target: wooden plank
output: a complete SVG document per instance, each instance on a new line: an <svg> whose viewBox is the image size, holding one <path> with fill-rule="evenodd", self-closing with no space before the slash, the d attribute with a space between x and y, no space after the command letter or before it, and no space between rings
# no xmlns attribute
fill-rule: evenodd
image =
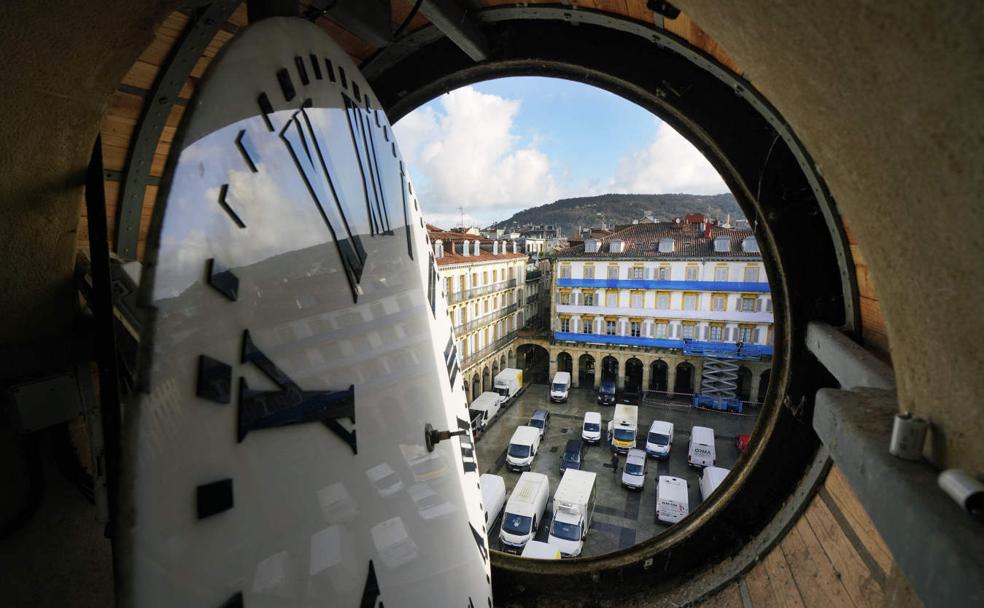
<svg viewBox="0 0 984 608"><path fill-rule="evenodd" d="M873 573L863 558L834 517L823 500L813 500L804 515L810 528L816 536L838 575L841 582L856 606L881 606L884 602L884 594L876 576L884 577L884 572ZM862 546L861 550L866 551Z"/></svg>
<svg viewBox="0 0 984 608"><path fill-rule="evenodd" d="M238 27L244 27L248 24L247 17L247 8L245 0L236 8L230 16L227 22Z"/></svg>
<svg viewBox="0 0 984 608"><path fill-rule="evenodd" d="M781 547L776 545L763 561L773 595L781 608L803 608L804 604L799 590L793 577L789 564Z"/></svg>
<svg viewBox="0 0 984 608"><path fill-rule="evenodd" d="M760 562L747 573L744 578L751 602L753 608L777 608L783 605L775 595L775 593L770 583L768 572L764 563Z"/></svg>
<svg viewBox="0 0 984 608"><path fill-rule="evenodd" d="M704 608L742 608L742 604L739 587L738 583L733 583L728 585L717 593L699 604Z"/></svg>
<svg viewBox="0 0 984 608"><path fill-rule="evenodd" d="M818 540L805 519L801 517L789 532L780 545L787 558L790 568L804 604L808 608L816 606L826 608L830 606L850 607L854 604Z"/></svg>
<svg viewBox="0 0 984 608"><path fill-rule="evenodd" d="M166 17L163 23L155 32L154 37L150 44L144 49L139 57L140 60L155 66L161 66L166 62L189 21L188 15L175 11Z"/></svg>
<svg viewBox="0 0 984 608"><path fill-rule="evenodd" d="M376 49L349 32L328 17L318 17L315 22L316 24L324 29L346 53L352 57L356 64L358 64L371 55Z"/></svg>
<svg viewBox="0 0 984 608"><path fill-rule="evenodd" d="M824 486L841 512L851 524L852 530L862 541L867 549L885 572L890 572L894 560L891 553L874 524L852 491L846 479L836 466L831 467L826 480Z"/></svg>

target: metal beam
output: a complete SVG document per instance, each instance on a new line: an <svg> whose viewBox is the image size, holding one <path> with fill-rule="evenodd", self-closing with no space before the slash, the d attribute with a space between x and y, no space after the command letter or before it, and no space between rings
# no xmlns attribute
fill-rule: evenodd
<svg viewBox="0 0 984 608"><path fill-rule="evenodd" d="M425 16L457 46L475 62L484 61L488 56L488 43L486 37L461 6L454 0L424 0L420 10Z"/></svg>
<svg viewBox="0 0 984 608"><path fill-rule="evenodd" d="M152 161L164 126L181 89L184 85L205 48L238 5L238 0L218 0L196 9L180 40L161 70L157 81L146 97L145 107L135 132L124 174L122 189L117 211L115 249L119 256L128 260L136 259L141 215L146 187L149 183Z"/></svg>
<svg viewBox="0 0 984 608"><path fill-rule="evenodd" d="M393 31L391 16L391 8L389 0L316 0L311 6L309 17L323 15L336 22L345 29L368 44L377 47L385 47L392 41Z"/></svg>
<svg viewBox="0 0 984 608"><path fill-rule="evenodd" d="M843 389L848 390L856 388L873 388L895 390L895 378L892 369L858 344L837 328L825 323L810 322L807 329L806 342L807 347L824 367L837 379Z"/></svg>

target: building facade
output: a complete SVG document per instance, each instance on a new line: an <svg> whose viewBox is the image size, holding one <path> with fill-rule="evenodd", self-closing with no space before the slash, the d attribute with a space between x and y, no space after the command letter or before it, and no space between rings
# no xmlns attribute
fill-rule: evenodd
<svg viewBox="0 0 984 608"><path fill-rule="evenodd" d="M558 254L551 297L551 370L568 370L579 385L597 385L604 376L613 377L619 388L762 401L767 385L774 337L772 299L758 247L752 232L719 227L699 215L676 221L630 225L600 238L586 238L584 243Z"/></svg>
<svg viewBox="0 0 984 608"><path fill-rule="evenodd" d="M515 242L477 238L445 231L429 226L429 233L442 286L446 293L465 390L469 402L485 391L491 390L493 379L499 370L516 365L515 343L519 329L525 326L528 317L527 296L527 255L521 252Z"/></svg>

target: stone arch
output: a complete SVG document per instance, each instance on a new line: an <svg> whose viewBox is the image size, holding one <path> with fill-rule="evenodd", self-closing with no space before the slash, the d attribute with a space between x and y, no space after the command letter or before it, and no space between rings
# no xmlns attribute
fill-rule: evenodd
<svg viewBox="0 0 984 608"><path fill-rule="evenodd" d="M676 370L674 388L674 393L678 393L692 394L694 391L694 365L687 361L683 361L676 366Z"/></svg>
<svg viewBox="0 0 984 608"><path fill-rule="evenodd" d="M635 392L641 392L643 389L642 384L643 368L643 364L641 360L635 357L632 357L626 360L624 368L624 387L626 391Z"/></svg>
<svg viewBox="0 0 984 608"><path fill-rule="evenodd" d="M507 366L507 361L506 354L501 354L500 359L499 364L500 362L499 369L501 370L506 368Z"/></svg>
<svg viewBox="0 0 984 608"><path fill-rule="evenodd" d="M668 389L667 383L668 373L668 366L665 361L657 359L651 363L651 368L650 381L648 390L660 392L666 392Z"/></svg>
<svg viewBox="0 0 984 608"><path fill-rule="evenodd" d="M585 353L580 356L578 366L579 373L578 382L578 387L591 388L594 386L595 369L595 359L592 355Z"/></svg>
<svg viewBox="0 0 984 608"><path fill-rule="evenodd" d="M573 368L573 361L572 356L566 352L562 352L557 355L557 371L571 372Z"/></svg>
<svg viewBox="0 0 984 608"><path fill-rule="evenodd" d="M771 368L765 370L760 374L758 387L757 400L760 402L764 402L767 394L771 375Z"/></svg>
<svg viewBox="0 0 984 608"><path fill-rule="evenodd" d="M524 382L543 383L549 382L549 361L550 357L547 349L541 345L530 343L517 346L517 361L518 365L523 371Z"/></svg>
<svg viewBox="0 0 984 608"><path fill-rule="evenodd" d="M752 384L753 376L751 370L744 366L740 366L737 372L735 395L738 400L745 401L750 401L752 397Z"/></svg>
<svg viewBox="0 0 984 608"><path fill-rule="evenodd" d="M500 370L499 364L498 360L493 360L491 371L492 377L494 382L494 379L498 374Z"/></svg>
<svg viewBox="0 0 984 608"><path fill-rule="evenodd" d="M472 400L482 393L481 386L481 382L479 374L475 373L472 380L471 386Z"/></svg>
<svg viewBox="0 0 984 608"><path fill-rule="evenodd" d="M514 350L510 349L508 352L508 368L516 368L516 356Z"/></svg>
<svg viewBox="0 0 984 608"><path fill-rule="evenodd" d="M618 359L611 355L606 355L601 362L601 380L604 381L606 380L617 381L619 373L619 363Z"/></svg>
<svg viewBox="0 0 984 608"><path fill-rule="evenodd" d="M483 392L492 390L492 379L489 367L487 365L483 368L482 375L482 388Z"/></svg>

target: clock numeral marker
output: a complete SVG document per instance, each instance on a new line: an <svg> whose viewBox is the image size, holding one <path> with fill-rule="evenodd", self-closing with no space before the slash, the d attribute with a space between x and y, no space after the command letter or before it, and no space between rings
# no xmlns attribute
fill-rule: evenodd
<svg viewBox="0 0 984 608"><path fill-rule="evenodd" d="M295 56L294 60L302 85L307 86L310 82L306 67L303 58L299 56Z"/></svg>
<svg viewBox="0 0 984 608"><path fill-rule="evenodd" d="M309 58L315 78L318 80L322 80L323 78L322 72L319 61L317 56L313 54L309 54Z"/></svg>
<svg viewBox="0 0 984 608"><path fill-rule="evenodd" d="M488 551L485 545L485 541L482 535L469 523L469 527L471 531L473 537L482 557L484 563L488 564Z"/></svg>
<svg viewBox="0 0 984 608"><path fill-rule="evenodd" d="M296 91L289 72L286 68L282 68L276 72L276 76L281 88L285 100L289 102L296 96Z"/></svg>
<svg viewBox="0 0 984 608"><path fill-rule="evenodd" d="M408 255L412 261L414 257L413 252L412 232L410 227L411 223L407 201L408 183L402 161L400 163L400 171L402 187L401 190L403 211L405 227L405 235L407 243L407 247ZM394 158L395 156L395 144L393 144Z"/></svg>
<svg viewBox="0 0 984 608"><path fill-rule="evenodd" d="M325 64L326 72L331 83L337 82L334 71L333 65L330 59L325 58Z"/></svg>
<svg viewBox="0 0 984 608"><path fill-rule="evenodd" d="M438 273L436 269L436 264L434 258L433 253L429 253L428 280L428 298L432 314L436 319L436 287L438 280Z"/></svg>
<svg viewBox="0 0 984 608"><path fill-rule="evenodd" d="M259 154L246 130L241 129L236 139L236 145L250 170L255 173L258 172L257 166L260 160Z"/></svg>
<svg viewBox="0 0 984 608"><path fill-rule="evenodd" d="M223 184L220 189L218 200L219 204L227 214L239 228L243 229L247 227L238 214L229 204L227 198L229 194L229 184Z"/></svg>
<svg viewBox="0 0 984 608"><path fill-rule="evenodd" d="M457 353L456 346L453 341L453 337L449 337L448 343L444 351L445 362L449 376L450 385L453 391L455 385L455 381L458 371Z"/></svg>
<svg viewBox="0 0 984 608"><path fill-rule="evenodd" d="M334 186L332 175L336 174L329 157L323 152L307 114L303 109L296 112L288 122L281 133L281 137L286 144L295 162L296 167L316 204L334 240L344 268L355 302L361 292L359 285L367 256L358 235L354 235L349 226L342 203Z"/></svg>
<svg viewBox="0 0 984 608"><path fill-rule="evenodd" d="M244 604L244 600L242 592L238 592L230 597L227 601L222 604L221 608L243 608Z"/></svg>
<svg viewBox="0 0 984 608"><path fill-rule="evenodd" d="M199 360L196 396L221 404L228 404L231 400L232 369L230 365L205 355L200 355Z"/></svg>
<svg viewBox="0 0 984 608"><path fill-rule="evenodd" d="M460 453L462 457L464 474L478 471L477 461L475 457L474 446L471 437L471 427L469 421L457 417L458 429L465 432L458 436Z"/></svg>
<svg viewBox="0 0 984 608"><path fill-rule="evenodd" d="M275 130L272 123L271 116L274 111L268 96L265 92L261 92L257 98L257 102L260 108L265 123L269 131L273 131Z"/></svg>
<svg viewBox="0 0 984 608"><path fill-rule="evenodd" d="M253 364L280 388L275 391L262 391L252 390L244 377L240 377L239 392L238 441L242 441L250 431L320 421L357 453L356 430L349 431L337 421L345 417L355 424L354 395L354 385L342 390L304 391L263 353L255 345L248 330L244 331L241 362Z"/></svg>
<svg viewBox="0 0 984 608"><path fill-rule="evenodd" d="M239 280L237 276L230 270L221 265L216 259L212 258L207 261L207 281L209 285L218 291L228 299L233 302L237 301L238 296Z"/></svg>
<svg viewBox="0 0 984 608"><path fill-rule="evenodd" d="M361 92L359 87L357 83L353 82L353 94L357 102L361 102L362 100Z"/></svg>
<svg viewBox="0 0 984 608"><path fill-rule="evenodd" d="M338 71L340 82L342 87L346 89L348 88L347 78L343 67L339 66Z"/></svg>
<svg viewBox="0 0 984 608"><path fill-rule="evenodd" d="M369 216L372 234L392 234L389 221L387 206L383 192L378 160L370 122L364 110L354 104L351 99L343 95L351 136L361 174L366 205Z"/></svg>
<svg viewBox="0 0 984 608"><path fill-rule="evenodd" d="M375 608L380 595L380 588L376 576L372 559L369 562L369 568L360 604L360 608ZM382 602L379 602L379 608L383 608Z"/></svg>
<svg viewBox="0 0 984 608"><path fill-rule="evenodd" d="M198 486L196 490L197 519L204 519L233 508L233 479L224 479L218 481Z"/></svg>

